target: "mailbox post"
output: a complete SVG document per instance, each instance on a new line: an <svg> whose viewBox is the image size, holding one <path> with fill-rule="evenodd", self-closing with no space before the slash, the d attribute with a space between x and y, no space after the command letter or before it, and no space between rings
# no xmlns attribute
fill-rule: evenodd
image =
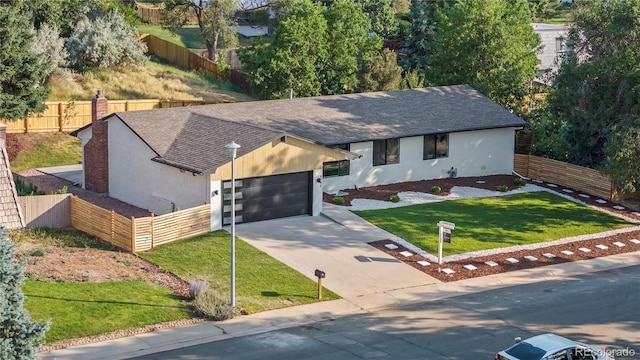
<svg viewBox="0 0 640 360"><path fill-rule="evenodd" d="M438 222L439 232L438 255L438 259L439 271L442 264L442 252L443 242L451 243L451 230L455 229L455 224L450 222L444 221Z"/></svg>
<svg viewBox="0 0 640 360"><path fill-rule="evenodd" d="M318 298L319 300L322 299L322 279L326 276L325 272L318 269L315 270L315 275L318 279Z"/></svg>

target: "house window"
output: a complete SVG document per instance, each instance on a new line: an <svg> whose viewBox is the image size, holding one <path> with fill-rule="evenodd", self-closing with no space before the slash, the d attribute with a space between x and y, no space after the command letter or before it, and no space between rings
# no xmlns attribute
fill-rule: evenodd
<svg viewBox="0 0 640 360"><path fill-rule="evenodd" d="M448 134L436 134L432 135L424 135L423 156L424 160L439 158L448 157L448 151L449 147L448 140Z"/></svg>
<svg viewBox="0 0 640 360"><path fill-rule="evenodd" d="M323 177L327 177L344 176L349 175L350 171L350 160L342 160L340 161L327 162L323 163Z"/></svg>
<svg viewBox="0 0 640 360"><path fill-rule="evenodd" d="M385 140L377 140L373 142L373 166L399 163L399 139L389 139Z"/></svg>

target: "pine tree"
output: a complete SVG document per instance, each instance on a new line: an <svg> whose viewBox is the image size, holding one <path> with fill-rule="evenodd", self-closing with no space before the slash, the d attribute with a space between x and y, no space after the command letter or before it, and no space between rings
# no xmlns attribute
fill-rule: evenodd
<svg viewBox="0 0 640 360"><path fill-rule="evenodd" d="M30 51L31 42L34 36L31 30L31 24L28 11L23 11L22 1L16 1L9 5L0 5L0 118L17 119L24 117L28 112L42 112L45 108L44 102L49 93L49 89L43 84L49 64L40 62L37 56Z"/></svg>
<svg viewBox="0 0 640 360"><path fill-rule="evenodd" d="M27 311L23 306L25 296L20 289L24 281L23 265L17 262L14 256L15 246L6 236L4 229L0 227L0 359L6 360L19 359L37 359L37 350L44 341L44 336L49 327L49 323L43 323L39 321L32 322Z"/></svg>

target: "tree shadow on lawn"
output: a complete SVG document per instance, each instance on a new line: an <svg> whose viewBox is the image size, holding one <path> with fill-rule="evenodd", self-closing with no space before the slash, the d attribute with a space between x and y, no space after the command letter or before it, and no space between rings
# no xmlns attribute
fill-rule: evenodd
<svg viewBox="0 0 640 360"><path fill-rule="evenodd" d="M70 302L83 303L108 304L132 306L130 305L148 307L167 308L184 309L184 306L169 305L153 304L127 301L105 300L88 300L68 298L50 296L36 295L25 293L28 298L34 299L38 298ZM167 297L174 300L178 300L182 301L186 298L173 294L168 294Z"/></svg>

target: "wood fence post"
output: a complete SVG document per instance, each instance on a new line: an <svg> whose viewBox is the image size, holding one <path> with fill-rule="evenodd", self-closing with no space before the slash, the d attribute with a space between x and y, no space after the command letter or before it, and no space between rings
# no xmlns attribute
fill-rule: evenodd
<svg viewBox="0 0 640 360"><path fill-rule="evenodd" d="M132 252L136 252L136 244L135 223L135 217L133 216L131 216L131 246Z"/></svg>
<svg viewBox="0 0 640 360"><path fill-rule="evenodd" d="M179 210L181 209L177 208L178 216L178 238L182 238L183 224L183 213Z"/></svg>
<svg viewBox="0 0 640 360"><path fill-rule="evenodd" d="M151 249L155 248L154 247L154 218L155 214L153 213L151 213L150 229L151 237Z"/></svg>
<svg viewBox="0 0 640 360"><path fill-rule="evenodd" d="M28 123L28 117L26 114L25 117L23 119L24 129L24 133L28 133L29 132Z"/></svg>
<svg viewBox="0 0 640 360"><path fill-rule="evenodd" d="M60 132L64 131L64 122L63 109L62 102L59 102L58 105L58 118L59 130Z"/></svg>
<svg viewBox="0 0 640 360"><path fill-rule="evenodd" d="M111 211L111 243L115 245L115 213L113 209Z"/></svg>

